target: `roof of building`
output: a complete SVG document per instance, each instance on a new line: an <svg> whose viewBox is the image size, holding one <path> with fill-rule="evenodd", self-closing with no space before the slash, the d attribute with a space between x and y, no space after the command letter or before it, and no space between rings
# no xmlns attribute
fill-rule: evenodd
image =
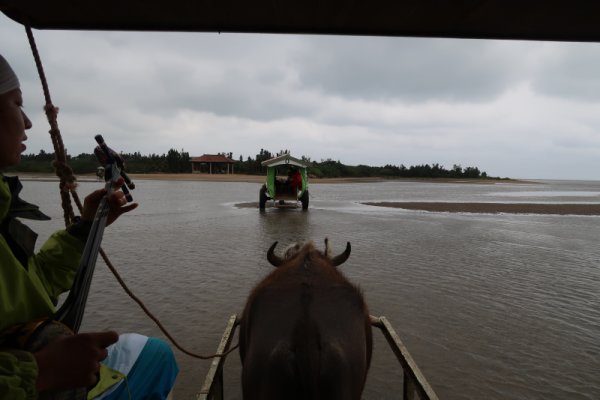
<svg viewBox="0 0 600 400"><path fill-rule="evenodd" d="M190 160L192 162L197 162L218 163L236 163L237 161L231 159L223 155L217 154L218 155L205 154L199 157L195 157Z"/></svg>

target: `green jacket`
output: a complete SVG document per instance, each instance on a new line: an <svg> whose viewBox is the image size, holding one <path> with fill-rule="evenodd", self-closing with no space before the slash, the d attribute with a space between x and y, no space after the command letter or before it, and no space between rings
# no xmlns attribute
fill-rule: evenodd
<svg viewBox="0 0 600 400"><path fill-rule="evenodd" d="M27 256L27 266L23 265L11 249L4 235L0 235L0 333L13 325L52 315L55 310L55 304L59 295L70 288L82 254L85 243L63 230L59 230L50 237L36 254ZM38 397L35 385L37 378L37 365L32 354L24 351L0 351L0 399L34 399ZM0 174L0 223L5 222L10 208L12 196L8 185Z"/></svg>

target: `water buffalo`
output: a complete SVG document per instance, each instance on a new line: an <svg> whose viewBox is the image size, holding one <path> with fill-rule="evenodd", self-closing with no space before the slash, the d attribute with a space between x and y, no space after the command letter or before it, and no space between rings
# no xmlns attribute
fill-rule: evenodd
<svg viewBox="0 0 600 400"><path fill-rule="evenodd" d="M351 249L349 242L344 252L335 257L330 257L328 242L325 238L325 252L318 251L311 242L289 248L284 257L277 256L274 252L277 242L272 245L267 254L268 260L277 268L259 283L250 294L241 319L239 335L243 396L245 400L293 399L360 399L364 387L372 353L372 335L368 310L360 290L346 279L336 268L348 259Z"/></svg>

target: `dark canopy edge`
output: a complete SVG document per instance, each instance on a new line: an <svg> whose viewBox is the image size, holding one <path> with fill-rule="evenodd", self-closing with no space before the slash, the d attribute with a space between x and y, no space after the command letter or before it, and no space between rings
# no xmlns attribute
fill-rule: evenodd
<svg viewBox="0 0 600 400"><path fill-rule="evenodd" d="M402 36L494 39L600 42L600 36L600 2L584 0L399 0L319 0L294 1L252 0L205 0L201 1L171 0L167 2L156 0L106 0L102 2L87 0L57 0L49 1L27 0L0 0L0 10L10 18L22 24L28 24L38 29L143 31L175 31L352 35Z"/></svg>

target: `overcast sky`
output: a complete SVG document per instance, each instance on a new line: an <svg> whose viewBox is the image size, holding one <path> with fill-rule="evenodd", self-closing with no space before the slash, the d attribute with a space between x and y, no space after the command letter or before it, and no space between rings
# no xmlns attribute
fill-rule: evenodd
<svg viewBox="0 0 600 400"><path fill-rule="evenodd" d="M47 75L54 104L60 108L59 125L69 154L92 153L95 134L102 133L109 145L119 151L164 154L171 148L188 151L191 156L233 151L234 158L254 156L263 148L275 152L288 148L294 156L305 155L316 161L329 158L351 165L428 164L475 166L495 177L600 180L600 44L403 38L230 34L204 33L150 33L51 31L33 31ZM35 125L28 133L27 152L53 151L42 106L43 96L24 28L0 13L0 51L20 77L27 112Z"/></svg>

